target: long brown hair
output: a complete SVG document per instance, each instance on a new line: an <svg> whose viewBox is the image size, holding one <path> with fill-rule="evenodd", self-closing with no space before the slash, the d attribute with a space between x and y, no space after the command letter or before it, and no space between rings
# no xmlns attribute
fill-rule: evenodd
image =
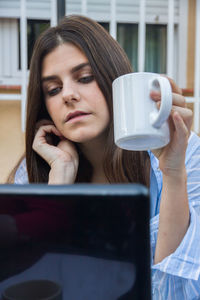
<svg viewBox="0 0 200 300"><path fill-rule="evenodd" d="M50 118L46 109L41 83L41 68L44 57L59 45L66 42L71 43L78 47L87 57L98 85L102 92L107 102L110 113L110 122L108 130L107 142L105 146L105 153L104 168L106 176L109 182L113 183L126 182L135 182L149 185L149 158L147 152L140 152L126 151L118 148L114 143L113 133L112 102L112 83L114 79L121 75L132 72L132 68L126 54L120 46L101 25L91 19L81 16L69 16L64 18L58 26L47 29L39 38L35 45L31 62L28 92L27 113L26 138L26 158L29 181L33 183L48 182L49 166L39 155L33 151L32 146L35 133L36 124L39 120ZM89 182L92 174L92 168L81 152L80 155L80 162L76 182Z"/></svg>

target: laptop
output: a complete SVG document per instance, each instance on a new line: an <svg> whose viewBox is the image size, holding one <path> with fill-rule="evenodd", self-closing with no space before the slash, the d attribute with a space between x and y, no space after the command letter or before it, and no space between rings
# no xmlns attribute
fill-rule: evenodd
<svg viewBox="0 0 200 300"><path fill-rule="evenodd" d="M118 184L102 185L82 184L49 186L44 184L32 184L28 185L0 185L0 295L10 286L30 280L50 280L59 284L62 288L62 300L151 300L150 263L149 214L149 196L148 191L144 186L136 184Z"/></svg>

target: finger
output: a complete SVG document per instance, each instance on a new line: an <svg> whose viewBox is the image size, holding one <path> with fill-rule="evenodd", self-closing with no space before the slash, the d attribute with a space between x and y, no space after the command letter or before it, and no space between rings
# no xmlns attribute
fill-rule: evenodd
<svg viewBox="0 0 200 300"><path fill-rule="evenodd" d="M173 105L176 105L182 107L186 107L186 102L185 97L181 95L176 93L172 93L172 97ZM150 97L156 102L160 102L161 100L161 93L157 91L151 91L150 93Z"/></svg>
<svg viewBox="0 0 200 300"><path fill-rule="evenodd" d="M191 128L191 127L193 119L193 114L191 110L187 108L177 107L179 106L173 106L172 108L171 115L173 118L174 113L178 113L179 114L186 125L189 131Z"/></svg>
<svg viewBox="0 0 200 300"><path fill-rule="evenodd" d="M64 151L69 151L69 150L71 151L75 151L76 153L76 148L74 144L70 141L66 139L64 140L65 139L61 140L58 146L58 147Z"/></svg>
<svg viewBox="0 0 200 300"><path fill-rule="evenodd" d="M160 75L166 77L169 81L171 85L172 91L174 93L176 93L182 95L182 90L175 82L175 81L166 75L164 74L162 74Z"/></svg>
<svg viewBox="0 0 200 300"><path fill-rule="evenodd" d="M186 102L185 97L179 94L175 93L173 93L172 96L173 97L172 100L173 105L176 106L185 108L186 106Z"/></svg>
<svg viewBox="0 0 200 300"><path fill-rule="evenodd" d="M173 113L172 119L173 117L174 126L176 131L176 135L177 135L179 140L179 144L183 144L185 145L187 143L190 131L188 129L183 119L180 114L177 111Z"/></svg>
<svg viewBox="0 0 200 300"><path fill-rule="evenodd" d="M41 126L46 125L54 125L54 123L50 120L47 119L43 119L39 121L36 123L36 130L38 130Z"/></svg>
<svg viewBox="0 0 200 300"><path fill-rule="evenodd" d="M75 146L72 142L66 139L65 140L61 140L57 146L57 147L70 155L74 158L76 159L78 158L78 154Z"/></svg>
<svg viewBox="0 0 200 300"><path fill-rule="evenodd" d="M174 113L177 112L181 117L185 123L189 131L190 130L191 130L193 118L193 113L191 109L178 106L173 105L172 108L169 119L170 122L169 123L171 126L172 131L174 131L174 128L173 121L171 122ZM158 109L160 108L161 102L160 100L157 104Z"/></svg>
<svg viewBox="0 0 200 300"><path fill-rule="evenodd" d="M55 148L50 141L50 144L48 141L48 137L50 134L55 136L59 136L60 134L56 127L53 125L44 125L39 128L35 136L32 147L34 151L35 151L48 163L50 163L54 157L55 152L53 149ZM54 152L51 151L53 150Z"/></svg>
<svg viewBox="0 0 200 300"><path fill-rule="evenodd" d="M161 93L159 91L151 90L150 92L150 96L152 100L157 101L155 102L161 101Z"/></svg>
<svg viewBox="0 0 200 300"><path fill-rule="evenodd" d="M178 136L182 134L181 131L182 130L181 127L185 128L187 131L187 133L188 137L191 131L192 123L192 115L190 111L186 112L185 112L183 108L180 108L176 109L172 109L172 111L169 118L170 137L171 141L172 140L175 133ZM180 124L184 123L184 126ZM178 119L181 118L181 121ZM178 127L176 126L181 125ZM178 118L177 116L178 114Z"/></svg>
<svg viewBox="0 0 200 300"><path fill-rule="evenodd" d="M39 132L40 130L42 134L43 132L44 137L47 133L52 133L58 136L62 135L60 133L55 126L51 125L48 125L40 127Z"/></svg>
<svg viewBox="0 0 200 300"><path fill-rule="evenodd" d="M46 142L46 138L48 134L54 134L59 137L62 136L61 134L54 125L43 125L45 126L41 126L38 130L35 136L35 139L40 138L41 142Z"/></svg>

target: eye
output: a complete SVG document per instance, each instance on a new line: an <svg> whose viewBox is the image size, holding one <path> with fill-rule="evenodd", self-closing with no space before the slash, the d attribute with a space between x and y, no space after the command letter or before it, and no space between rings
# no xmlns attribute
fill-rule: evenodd
<svg viewBox="0 0 200 300"><path fill-rule="evenodd" d="M48 91L47 90L47 94L50 96L54 96L60 92L61 91L61 87L57 87L52 89Z"/></svg>
<svg viewBox="0 0 200 300"><path fill-rule="evenodd" d="M94 79L94 75L90 75L88 76L84 76L79 79L78 82L85 84L92 82Z"/></svg>

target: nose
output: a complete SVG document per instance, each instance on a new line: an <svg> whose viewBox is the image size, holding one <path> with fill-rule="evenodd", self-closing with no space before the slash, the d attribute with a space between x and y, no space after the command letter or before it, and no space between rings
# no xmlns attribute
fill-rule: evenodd
<svg viewBox="0 0 200 300"><path fill-rule="evenodd" d="M67 82L63 84L62 93L62 97L64 102L69 104L75 102L80 101L80 95L75 83L74 83L70 81L71 82Z"/></svg>

